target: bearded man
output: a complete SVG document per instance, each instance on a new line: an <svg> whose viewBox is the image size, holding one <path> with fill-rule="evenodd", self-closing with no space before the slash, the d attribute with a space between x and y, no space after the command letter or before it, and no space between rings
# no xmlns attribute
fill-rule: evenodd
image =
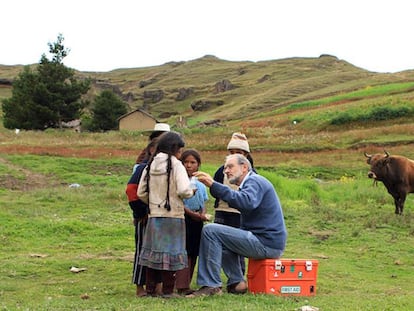
<svg viewBox="0 0 414 311"><path fill-rule="evenodd" d="M230 187L217 182L208 174L204 172L198 172L194 173L198 180L210 188L210 192L213 197L221 199L241 212L241 229L214 223L205 225L202 232L199 256L197 283L201 288L186 297L192 297L222 294L222 284L220 273L222 267L228 279L227 284L227 293L242 294L247 291L247 285L240 266L239 256L257 259L278 258L282 256L286 245L287 233L282 208L277 194L272 184L265 178L253 172L250 162L243 154L231 154L226 157L224 172L231 183L239 186L238 190L232 190Z"/></svg>

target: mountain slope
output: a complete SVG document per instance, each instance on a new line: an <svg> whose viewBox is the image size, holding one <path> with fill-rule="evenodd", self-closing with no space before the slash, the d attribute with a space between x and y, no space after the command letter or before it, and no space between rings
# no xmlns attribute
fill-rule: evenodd
<svg viewBox="0 0 414 311"><path fill-rule="evenodd" d="M244 120L254 118L258 113L269 112L277 108L291 103L320 98L382 84L414 80L414 72L405 72L393 74L383 74L370 72L354 66L344 61L328 55L323 55L318 58L292 58L279 60L259 62L232 62L221 60L213 56L208 56L188 62L173 62L154 67L131 69L120 69L105 73L80 73L85 76L89 76L96 80L95 87L99 89L103 85L116 85L124 95L129 94L129 102L131 109L139 107L147 110L158 118L167 119L171 116L180 115L190 119L196 119L195 123L218 118L222 122L233 120ZM201 107L200 111L194 111L190 106L199 101L206 103L207 108ZM184 98L178 98L183 89L188 91ZM227 89L220 88L223 82L231 86ZM154 99L151 94L158 93L163 95Z"/></svg>
<svg viewBox="0 0 414 311"><path fill-rule="evenodd" d="M293 58L256 62L230 62L208 55L201 58L186 62L172 62L152 67L119 69L108 72L76 72L81 77L89 77L93 80L92 88L89 94L91 98L104 89L112 89L128 102L130 109L143 108L160 120L174 124L178 116L185 118L189 126L198 126L205 123L235 124L279 114L278 110L291 104L329 97L354 91L391 83L414 81L414 71L408 71L392 74L386 74L370 72L330 55L322 55L318 58ZM0 81L11 80L16 76L23 66L0 66Z"/></svg>

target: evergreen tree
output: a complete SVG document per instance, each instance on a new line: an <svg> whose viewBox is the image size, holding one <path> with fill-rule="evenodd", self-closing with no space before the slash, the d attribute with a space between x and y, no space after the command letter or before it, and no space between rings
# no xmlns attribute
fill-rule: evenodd
<svg viewBox="0 0 414 311"><path fill-rule="evenodd" d="M39 76L35 73L27 66L18 77L13 84L12 98L3 100L4 128L11 128L34 129L44 129L50 118L49 111L42 106L37 104L39 97L38 90L39 84Z"/></svg>
<svg viewBox="0 0 414 311"><path fill-rule="evenodd" d="M63 35L58 35L56 43L49 43L49 53L53 55L52 60L49 60L44 53L36 70L32 71L27 65L23 71L13 83L12 96L11 98L3 100L4 126L8 128L37 129L43 130L52 127L61 127L63 121L69 121L79 118L82 110L86 104L80 97L89 90L90 80L76 80L74 70L65 66L62 61L70 51L63 46Z"/></svg>
<svg viewBox="0 0 414 311"><path fill-rule="evenodd" d="M109 90L104 90L96 97L91 111L92 113L92 126L91 130L100 130L105 131L118 129L118 118L127 112L127 104L118 97L113 91Z"/></svg>

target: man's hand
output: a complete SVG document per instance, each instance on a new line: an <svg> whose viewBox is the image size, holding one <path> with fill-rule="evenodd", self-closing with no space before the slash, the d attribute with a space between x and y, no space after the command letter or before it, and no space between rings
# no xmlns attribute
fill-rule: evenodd
<svg viewBox="0 0 414 311"><path fill-rule="evenodd" d="M198 171L199 172L194 172L193 175L194 176L207 187L211 187L214 181L212 177L208 174L204 172Z"/></svg>

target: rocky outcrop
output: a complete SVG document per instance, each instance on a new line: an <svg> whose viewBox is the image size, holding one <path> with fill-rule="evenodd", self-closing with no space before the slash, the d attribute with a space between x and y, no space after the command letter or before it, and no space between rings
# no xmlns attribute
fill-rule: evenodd
<svg viewBox="0 0 414 311"><path fill-rule="evenodd" d="M141 80L139 83L139 87L142 88L146 87L148 85L155 83L157 80L154 78L147 80Z"/></svg>
<svg viewBox="0 0 414 311"><path fill-rule="evenodd" d="M268 74L265 75L259 79L258 80L257 82L260 83L264 82L270 79L272 77Z"/></svg>
<svg viewBox="0 0 414 311"><path fill-rule="evenodd" d="M203 122L202 121L202 125L209 126L220 126L220 124L221 120L219 119L215 119L211 120L207 120Z"/></svg>
<svg viewBox="0 0 414 311"><path fill-rule="evenodd" d="M117 95L121 97L123 96L123 94L119 86L115 85L114 85L103 80L95 80L91 82L95 85L95 86L97 89L104 90L110 90Z"/></svg>
<svg viewBox="0 0 414 311"><path fill-rule="evenodd" d="M126 93L128 94L123 94L122 96L122 100L126 101L126 102L130 103L135 101L135 97L133 93L131 92Z"/></svg>
<svg viewBox="0 0 414 311"><path fill-rule="evenodd" d="M225 79L221 81L220 81L215 84L215 93L219 93L228 91L234 89L235 87L229 80Z"/></svg>
<svg viewBox="0 0 414 311"><path fill-rule="evenodd" d="M144 91L143 96L144 103L156 103L160 101L164 98L164 94L163 90L157 89L159 90L152 90Z"/></svg>
<svg viewBox="0 0 414 311"><path fill-rule="evenodd" d="M224 101L222 100L218 100L214 101L210 100L197 100L191 104L191 108L195 111L205 111L211 108L216 106L220 106L224 104Z"/></svg>
<svg viewBox="0 0 414 311"><path fill-rule="evenodd" d="M194 89L192 88L181 88L178 90L178 94L176 98L177 101L181 101L184 100L190 96L194 93Z"/></svg>

